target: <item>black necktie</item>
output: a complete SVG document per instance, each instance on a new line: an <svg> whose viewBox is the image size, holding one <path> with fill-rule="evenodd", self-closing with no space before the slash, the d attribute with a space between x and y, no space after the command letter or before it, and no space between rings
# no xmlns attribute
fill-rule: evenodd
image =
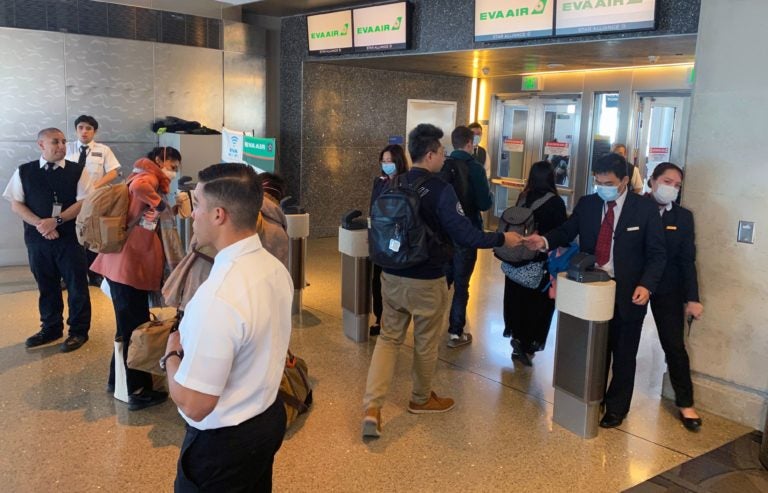
<svg viewBox="0 0 768 493"><path fill-rule="evenodd" d="M55 165L55 163L50 162L46 162L46 171L52 171Z"/></svg>
<svg viewBox="0 0 768 493"><path fill-rule="evenodd" d="M85 162L86 162L86 158L88 147L89 146L81 146L78 162L79 165L84 166Z"/></svg>

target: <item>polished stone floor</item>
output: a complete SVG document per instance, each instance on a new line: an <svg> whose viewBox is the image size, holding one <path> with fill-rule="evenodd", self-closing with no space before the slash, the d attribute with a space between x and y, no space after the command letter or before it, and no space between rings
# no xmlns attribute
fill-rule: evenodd
<svg viewBox="0 0 768 493"><path fill-rule="evenodd" d="M313 409L293 426L276 458L274 491L380 491L459 492L490 491L573 492L615 492L629 488L752 431L730 421L705 413L702 433L689 434L677 421L672 403L660 398L664 360L652 323L646 325L640 354L633 412L619 429L601 430L597 438L585 441L552 422L552 369L554 330L545 351L536 357L533 368L514 366L510 360L508 340L502 337L501 301L504 282L497 261L487 252L482 253L472 285L469 318L474 344L457 350L441 346L435 390L456 399L456 409L441 415L410 415L406 410L410 389L410 352L403 350L387 404L383 408L384 436L367 444L360 439L361 402L369 360L375 341L357 344L343 337L339 301L339 259L334 238L310 241L304 314L296 318L291 349L307 360L315 387ZM104 391L114 329L114 317L109 300L96 288L91 289L94 312L90 341L79 351L63 355L55 346L26 351L23 340L37 329L36 294L26 269L1 269L0 274L0 412L0 492L67 491L171 492L183 424L171 403L134 413Z"/></svg>

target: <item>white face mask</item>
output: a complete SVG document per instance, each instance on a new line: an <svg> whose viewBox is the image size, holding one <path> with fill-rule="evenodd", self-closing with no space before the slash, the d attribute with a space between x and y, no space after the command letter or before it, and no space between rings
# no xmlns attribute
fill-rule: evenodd
<svg viewBox="0 0 768 493"><path fill-rule="evenodd" d="M481 136L479 135L474 135L473 140L473 146L475 146L475 147L479 145L481 141Z"/></svg>
<svg viewBox="0 0 768 493"><path fill-rule="evenodd" d="M161 171L166 175L164 176L168 177L171 181L175 179L177 175L177 172L172 170L166 169L165 168Z"/></svg>
<svg viewBox="0 0 768 493"><path fill-rule="evenodd" d="M666 205L676 200L679 194L679 190L672 186L664 184L659 184L656 189L652 193L654 198L659 204Z"/></svg>

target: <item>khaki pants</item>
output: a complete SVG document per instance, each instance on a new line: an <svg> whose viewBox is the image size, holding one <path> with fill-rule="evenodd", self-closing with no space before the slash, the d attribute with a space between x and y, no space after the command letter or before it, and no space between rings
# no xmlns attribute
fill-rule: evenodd
<svg viewBox="0 0 768 493"><path fill-rule="evenodd" d="M438 345L440 336L447 327L448 304L450 297L445 277L431 280L413 279L382 273L383 314L381 324L381 331L377 341L370 365L364 399L364 408L382 406L393 377L400 347L404 341L411 319L414 323L414 341L412 374L413 386L411 401L421 405L429 400L438 354Z"/></svg>

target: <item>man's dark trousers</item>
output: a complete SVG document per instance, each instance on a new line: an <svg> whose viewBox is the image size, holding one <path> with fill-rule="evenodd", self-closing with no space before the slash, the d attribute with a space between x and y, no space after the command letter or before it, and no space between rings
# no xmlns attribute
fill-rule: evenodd
<svg viewBox="0 0 768 493"><path fill-rule="evenodd" d="M86 256L82 246L72 237L59 238L61 239L40 241L27 244L29 264L38 286L39 294L39 309L43 331L46 335L59 336L63 334L63 299L61 285L62 278L67 288L68 306L69 311L67 322L70 336L88 337L91 319L91 306L88 288Z"/></svg>
<svg viewBox="0 0 768 493"><path fill-rule="evenodd" d="M636 364L636 358L640 341L645 310L636 315L633 309L632 314L638 318L628 319L622 316L618 304L614 310L614 316L609 325L608 357L607 364L611 370L610 382L607 388L604 401L606 406L606 411L624 416L629 412L634 387Z"/></svg>
<svg viewBox="0 0 768 493"><path fill-rule="evenodd" d="M463 334L464 329L466 322L466 312L469 296L469 284L477 258L477 249L454 245L454 251L453 258L447 269L446 276L449 285L453 284L454 291L449 318L449 333L459 335Z"/></svg>

